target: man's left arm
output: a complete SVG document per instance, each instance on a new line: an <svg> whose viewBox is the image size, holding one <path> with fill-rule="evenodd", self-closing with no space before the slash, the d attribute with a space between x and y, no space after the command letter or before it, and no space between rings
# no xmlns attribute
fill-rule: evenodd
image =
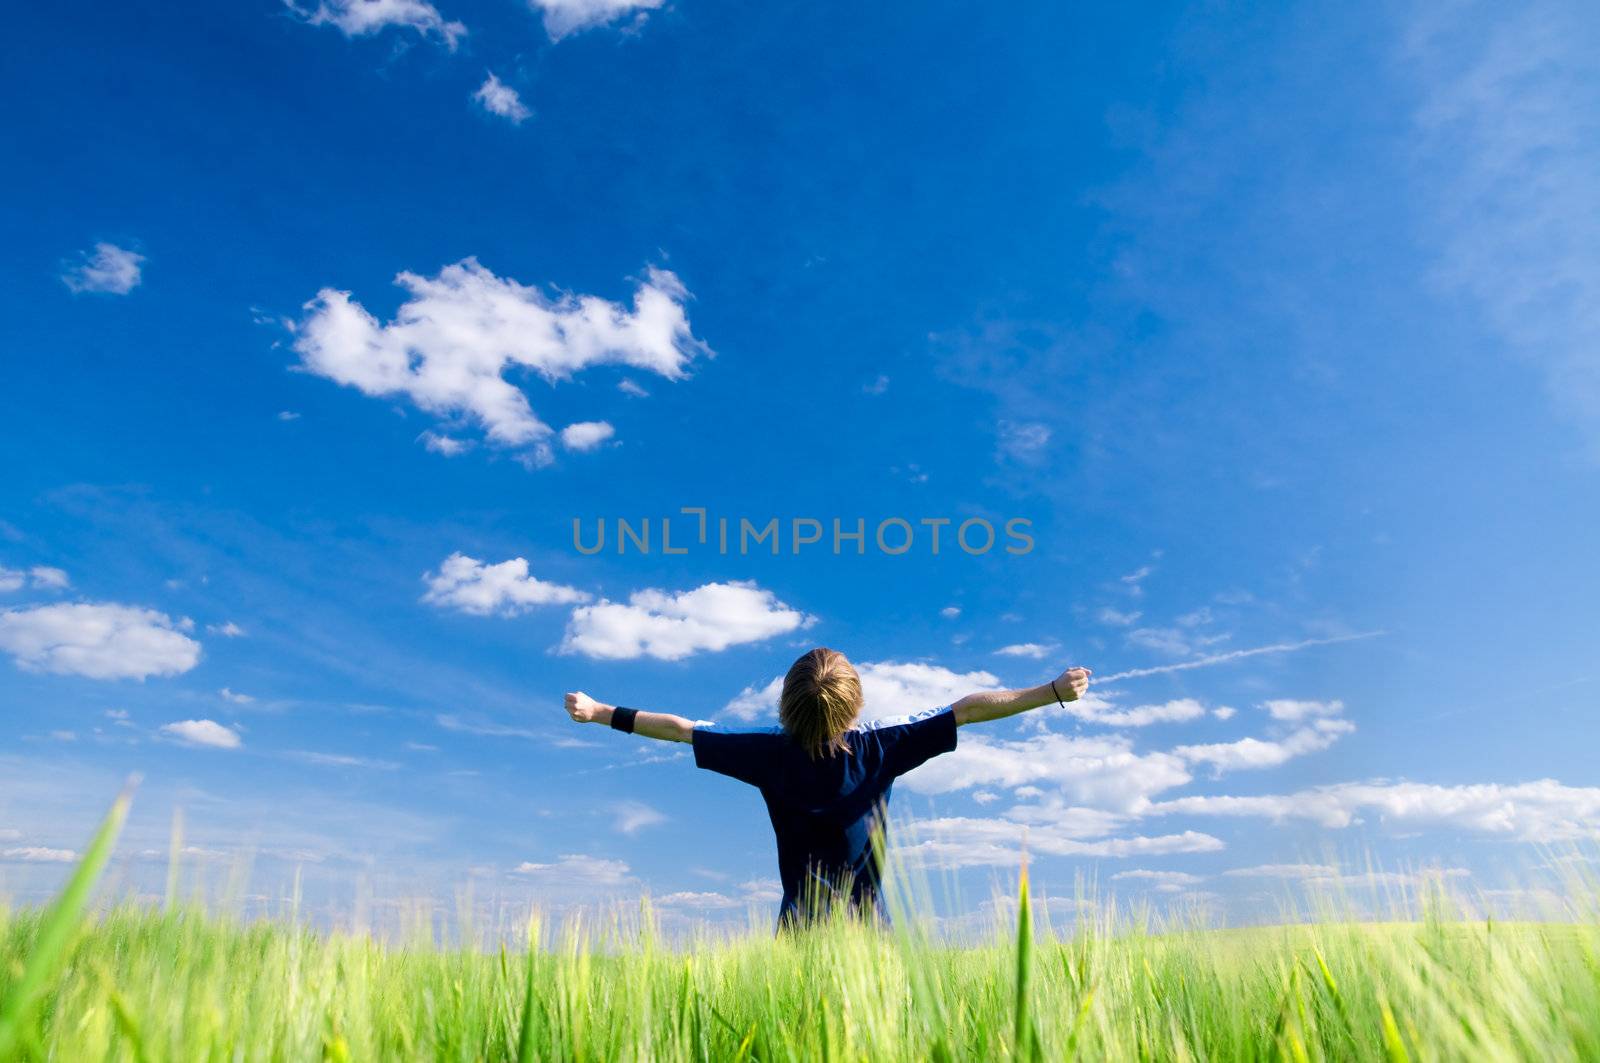
<svg viewBox="0 0 1600 1063"><path fill-rule="evenodd" d="M610 726L619 711L633 713L632 732L657 740L688 743L693 740L694 722L678 715L624 709L598 701L581 692L568 692L565 697L565 706L570 718L576 723L594 723Z"/></svg>

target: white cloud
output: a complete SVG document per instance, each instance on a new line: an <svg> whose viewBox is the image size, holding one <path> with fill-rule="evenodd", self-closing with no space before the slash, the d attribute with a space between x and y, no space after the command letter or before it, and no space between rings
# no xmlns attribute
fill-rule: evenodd
<svg viewBox="0 0 1600 1063"><path fill-rule="evenodd" d="M36 588L57 590L69 588L71 582L68 575L63 569L46 566L34 566L29 571L32 586Z"/></svg>
<svg viewBox="0 0 1600 1063"><path fill-rule="evenodd" d="M1470 877L1470 871L1462 868L1438 868L1412 872L1373 870L1356 873L1311 877L1304 880L1306 886L1315 889L1370 889L1409 888L1442 883L1446 880Z"/></svg>
<svg viewBox="0 0 1600 1063"><path fill-rule="evenodd" d="M185 743L193 745L225 749L235 749L240 747L242 743L238 734L229 728L208 719L175 721L159 728L162 733Z"/></svg>
<svg viewBox="0 0 1600 1063"><path fill-rule="evenodd" d="M1018 787L1030 784L1051 785L1074 804L1131 812L1141 808L1151 795L1191 782L1192 776L1181 758L1165 752L1136 753L1126 736L1075 737L1046 733L1019 742L964 734L956 749L924 764L904 777L904 786L921 793L942 793L971 788Z"/></svg>
<svg viewBox="0 0 1600 1063"><path fill-rule="evenodd" d="M446 457L455 457L470 451L475 445L473 441L440 434L431 430L426 430L417 437L428 451Z"/></svg>
<svg viewBox="0 0 1600 1063"><path fill-rule="evenodd" d="M1221 706L1211 711L1217 719L1225 721L1230 719L1238 712L1235 708L1227 706Z"/></svg>
<svg viewBox="0 0 1600 1063"><path fill-rule="evenodd" d="M590 595L575 588L538 580L528 574L528 562L522 557L491 565L456 551L442 562L438 572L423 575L428 587L422 598L424 603L480 616L515 616L540 606L573 604L589 601Z"/></svg>
<svg viewBox="0 0 1600 1063"><path fill-rule="evenodd" d="M1047 425L1040 423L1002 421L999 425L999 450L1003 457L1030 463L1040 460L1043 451L1051 439L1051 430Z"/></svg>
<svg viewBox="0 0 1600 1063"><path fill-rule="evenodd" d="M991 819L948 818L919 823L914 830L918 840L897 849L900 858L913 866L936 866L946 868L974 866L1018 866L1024 853L1063 856L1114 858L1223 850L1224 844L1216 837L1193 831L1153 837L1142 836L1083 839L1038 825Z"/></svg>
<svg viewBox="0 0 1600 1063"><path fill-rule="evenodd" d="M1227 743L1179 746L1172 751L1188 761L1211 764L1218 774L1226 771L1262 769L1280 765L1295 757L1329 748L1342 736L1354 732L1355 726L1348 721L1337 719L1317 719L1309 726L1298 728L1280 739L1264 740L1250 737Z"/></svg>
<svg viewBox="0 0 1600 1063"><path fill-rule="evenodd" d="M535 415L522 390L505 377L508 370L531 370L553 385L594 364L623 364L680 380L693 357L710 351L692 335L683 305L690 296L672 272L651 268L635 291L632 310L598 297L563 293L553 299L534 289L495 275L470 258L444 268L433 279L403 271L395 281L410 294L391 322L382 325L347 293L326 287L306 306L307 316L297 325L294 345L306 370L377 397L405 396L428 413L477 422L493 445L520 450L530 465L548 461L552 429Z"/></svg>
<svg viewBox="0 0 1600 1063"><path fill-rule="evenodd" d="M959 617L962 611L959 606L952 605L944 607L940 611L940 616L946 619L954 619Z"/></svg>
<svg viewBox="0 0 1600 1063"><path fill-rule="evenodd" d="M27 670L79 675L97 679L136 678L184 673L199 662L201 645L182 632L188 625L157 611L110 603L75 603L46 605L0 612L0 649L12 655L19 666Z"/></svg>
<svg viewBox="0 0 1600 1063"><path fill-rule="evenodd" d="M75 863L78 859L78 855L74 850L29 846L8 848L0 851L0 859L31 863Z"/></svg>
<svg viewBox="0 0 1600 1063"><path fill-rule="evenodd" d="M342 754L335 754L312 751L293 751L285 755L291 758L313 766L336 767L350 767L386 771L399 769L400 765L395 762Z"/></svg>
<svg viewBox="0 0 1600 1063"><path fill-rule="evenodd" d="M887 718L945 706L970 693L999 689L1002 685L996 676L986 671L978 670L962 673L937 665L920 662L866 662L857 666L862 684L865 703L863 719L869 720Z"/></svg>
<svg viewBox="0 0 1600 1063"><path fill-rule="evenodd" d="M74 293L91 292L125 295L140 283L144 256L110 243L102 242L96 244L92 254L83 253L81 262L61 276L63 281Z"/></svg>
<svg viewBox="0 0 1600 1063"><path fill-rule="evenodd" d="M1046 644L1028 642L1005 645L994 651L995 655L1031 658L1032 659L1043 659L1055 653L1058 648L1053 644Z"/></svg>
<svg viewBox="0 0 1600 1063"><path fill-rule="evenodd" d="M1171 893L1181 892L1204 881L1203 877L1184 872L1140 869L1133 869L1116 873L1111 876L1112 881L1126 881L1147 883L1149 888L1162 892Z"/></svg>
<svg viewBox="0 0 1600 1063"><path fill-rule="evenodd" d="M753 901L774 902L781 900L782 894L781 882L775 878L754 878L741 883L738 887L743 898Z"/></svg>
<svg viewBox="0 0 1600 1063"><path fill-rule="evenodd" d="M776 879L758 878L739 883L735 893L687 891L674 892L655 899L656 906L701 909L721 909L744 908L754 904L769 904L779 902L782 897L781 883Z"/></svg>
<svg viewBox="0 0 1600 1063"><path fill-rule="evenodd" d="M882 395L888 390L890 383L890 377L884 374L880 374L863 386L863 392L872 395Z"/></svg>
<svg viewBox="0 0 1600 1063"><path fill-rule="evenodd" d="M1591 836L1600 826L1600 788L1567 787L1553 779L1512 785L1484 784L1445 786L1407 782L1346 783L1287 794L1240 797L1224 795L1179 797L1148 806L1146 814L1210 815L1265 818L1276 822L1300 818L1328 828L1343 828L1362 821L1365 814L1374 815L1384 825L1393 829L1450 828L1537 842L1577 840Z"/></svg>
<svg viewBox="0 0 1600 1063"><path fill-rule="evenodd" d="M1144 565L1133 572L1120 577L1120 581L1131 595L1138 597L1143 595L1142 582L1155 571L1152 565Z"/></svg>
<svg viewBox="0 0 1600 1063"><path fill-rule="evenodd" d="M252 696L246 694L235 692L225 686L218 691L219 695L225 700L231 703L245 705L254 703L256 699Z"/></svg>
<svg viewBox="0 0 1600 1063"><path fill-rule="evenodd" d="M722 714L743 721L751 721L765 717L775 716L777 704L782 691L783 677L772 678L764 687L747 686L724 706Z"/></svg>
<svg viewBox="0 0 1600 1063"><path fill-rule="evenodd" d="M742 906L745 902L719 892L680 891L664 895L654 899L654 904L660 907L677 907L706 910L711 909L728 909Z"/></svg>
<svg viewBox="0 0 1600 1063"><path fill-rule="evenodd" d="M26 579L25 575L22 571L0 567L0 592L10 592L20 589L24 586Z"/></svg>
<svg viewBox="0 0 1600 1063"><path fill-rule="evenodd" d="M1282 721L1297 722L1313 718L1337 716L1343 713L1344 705L1340 700L1327 701L1280 699L1264 701L1261 707L1266 710L1273 719Z"/></svg>
<svg viewBox="0 0 1600 1063"><path fill-rule="evenodd" d="M514 874L559 885L568 888L601 888L622 886L631 882L629 865L622 861L581 854L564 854L552 863L523 862L512 870Z"/></svg>
<svg viewBox="0 0 1600 1063"><path fill-rule="evenodd" d="M1206 714L1205 708L1198 700L1191 698L1176 699L1164 703L1139 705L1127 708L1118 707L1111 699L1092 691L1083 697L1062 706L1050 706L1044 711L1050 715L1068 715L1086 722L1111 727L1140 727L1163 723L1184 722L1200 718Z"/></svg>
<svg viewBox="0 0 1600 1063"><path fill-rule="evenodd" d="M1112 626L1130 626L1137 622L1143 614L1139 611L1122 611L1109 607L1102 607L1097 613L1097 617L1101 623Z"/></svg>
<svg viewBox="0 0 1600 1063"><path fill-rule="evenodd" d="M285 410L279 411L276 416L279 421L286 422L291 422L300 419L302 415L297 412Z"/></svg>
<svg viewBox="0 0 1600 1063"><path fill-rule="evenodd" d="M244 629L232 621L228 621L220 625L208 625L207 632L229 638L243 637L246 633Z"/></svg>
<svg viewBox="0 0 1600 1063"><path fill-rule="evenodd" d="M917 662L861 662L855 665L862 682L864 702L862 720L881 719L948 705L967 694L1001 688L1000 680L988 671L957 672L939 665ZM775 716L783 680L779 675L762 687L747 687L723 708L723 714L746 721Z"/></svg>
<svg viewBox="0 0 1600 1063"><path fill-rule="evenodd" d="M304 11L297 7L293 0L285 0L286 5L313 25L333 25L349 38L375 34L390 26L413 29L420 35L437 34L450 49L454 49L459 38L467 33L466 28L461 22L447 21L436 8L425 0L322 0L314 10Z"/></svg>
<svg viewBox="0 0 1600 1063"><path fill-rule="evenodd" d="M567 426L561 430L560 439L563 446L570 450L585 452L594 450L614 436L614 427L604 420L595 422L578 422Z"/></svg>
<svg viewBox="0 0 1600 1063"><path fill-rule="evenodd" d="M606 24L635 12L642 18L645 12L660 8L666 0L529 0L530 7L543 13L543 21L547 33L553 41L582 30Z"/></svg>
<svg viewBox="0 0 1600 1063"><path fill-rule="evenodd" d="M1338 874L1337 868L1324 864L1297 863L1293 864L1269 864L1230 869L1221 873L1226 877L1308 878L1329 877Z"/></svg>
<svg viewBox="0 0 1600 1063"><path fill-rule="evenodd" d="M761 640L809 626L815 619L793 609L750 581L707 584L675 595L651 588L634 592L625 604L605 600L573 609L560 651L602 659L631 659L645 656L674 661L701 651L718 651L733 645Z"/></svg>
<svg viewBox="0 0 1600 1063"><path fill-rule="evenodd" d="M640 398L644 398L649 396L649 392L633 380L624 378L620 380L617 386L619 391L631 397Z"/></svg>
<svg viewBox="0 0 1600 1063"><path fill-rule="evenodd" d="M620 801L607 805L607 812L617 830L624 834L633 835L643 829L666 822L668 817L656 809L637 801Z"/></svg>
<svg viewBox="0 0 1600 1063"><path fill-rule="evenodd" d="M515 89L500 81L494 73L490 72L485 81L474 94L473 98L488 112L508 119L515 124L519 124L531 116L531 111L523 104L519 95Z"/></svg>

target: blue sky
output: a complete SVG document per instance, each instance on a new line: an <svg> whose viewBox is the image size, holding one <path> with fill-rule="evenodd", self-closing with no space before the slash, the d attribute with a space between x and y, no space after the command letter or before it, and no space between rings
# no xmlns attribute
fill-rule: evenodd
<svg viewBox="0 0 1600 1063"><path fill-rule="evenodd" d="M1024 839L1043 888L1065 896L1081 874L1130 899L1203 904L1234 921L1269 916L1285 895L1377 861L1493 891L1600 825L1600 784L1592 767L1600 373L1597 23L1578 5L1329 5L1083 12L1056 5L935 4L908 9L620 0L260 3L102 6L91 19L37 8L16 21L6 114L3 481L0 514L0 887L26 901L51 888L126 775L143 776L121 869L130 890L158 889L174 808L183 808L190 873L212 890L250 853L249 896L270 907L298 868L322 911L473 893L561 907L651 891L673 919L734 918L774 907L775 858L758 796L693 769L684 752L566 723L563 691L732 723L766 719L769 682L811 644L842 648L863 668L874 713L918 710L984 686L1034 684L1072 663L1121 674L1081 707L963 732L962 748L896 787L906 858L959 887L958 913L1015 871ZM716 518L780 521L781 553L715 550ZM614 551L617 518L655 525L652 552ZM997 529L995 548L968 554L949 539L969 519ZM895 517L915 533L903 555L877 549L872 529ZM867 527L865 550L831 550L833 520ZM574 548L573 520L614 536L592 557ZM792 550L795 518L819 520L823 543ZM1032 550L1007 554L1010 519L1025 520Z"/></svg>

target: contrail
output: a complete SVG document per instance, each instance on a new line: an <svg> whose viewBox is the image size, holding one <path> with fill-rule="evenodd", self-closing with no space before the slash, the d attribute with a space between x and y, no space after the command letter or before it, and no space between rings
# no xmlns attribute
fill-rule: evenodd
<svg viewBox="0 0 1600 1063"><path fill-rule="evenodd" d="M1383 629L1363 633L1320 639L1310 639L1295 643L1285 643L1228 652L1170 665L1133 669L1101 677L1094 677L1096 683L1101 684L1118 680L1200 668L1244 658L1260 655L1291 652L1310 647L1372 638L1388 634Z"/></svg>

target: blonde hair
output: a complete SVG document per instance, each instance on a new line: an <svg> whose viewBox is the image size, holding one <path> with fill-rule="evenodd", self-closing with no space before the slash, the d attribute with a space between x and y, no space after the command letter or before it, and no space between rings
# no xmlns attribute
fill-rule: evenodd
<svg viewBox="0 0 1600 1063"><path fill-rule="evenodd" d="M846 657L838 651L820 647L808 652L795 661L786 675L779 703L779 718L785 732L813 757L851 751L842 736L856 721L864 702L859 676Z"/></svg>

